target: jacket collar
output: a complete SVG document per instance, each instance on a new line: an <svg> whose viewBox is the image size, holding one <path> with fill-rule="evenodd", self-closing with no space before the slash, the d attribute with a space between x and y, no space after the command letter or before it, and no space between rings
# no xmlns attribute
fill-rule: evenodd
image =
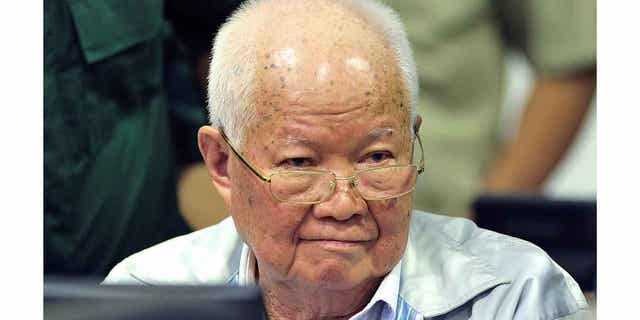
<svg viewBox="0 0 640 320"><path fill-rule="evenodd" d="M416 214L425 218L432 215L414 211L407 245L403 259L400 294L407 303L427 317L431 317L446 313L464 304L483 292L500 284L509 283L507 279L499 277L491 266L479 257L460 248L460 244L443 231L444 226L439 221L430 219L417 219Z"/></svg>

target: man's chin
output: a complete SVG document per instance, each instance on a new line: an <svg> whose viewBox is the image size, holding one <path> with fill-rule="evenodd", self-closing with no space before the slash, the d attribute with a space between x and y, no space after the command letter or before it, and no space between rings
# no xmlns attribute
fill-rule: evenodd
<svg viewBox="0 0 640 320"><path fill-rule="evenodd" d="M368 279L365 273L358 271L356 267L348 263L335 261L323 261L314 267L313 270L307 270L301 280L314 287L320 287L331 290L347 290L352 289Z"/></svg>

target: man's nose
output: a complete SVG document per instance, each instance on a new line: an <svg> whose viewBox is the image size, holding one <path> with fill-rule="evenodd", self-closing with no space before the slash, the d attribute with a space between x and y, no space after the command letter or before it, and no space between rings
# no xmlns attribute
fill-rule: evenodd
<svg viewBox="0 0 640 320"><path fill-rule="evenodd" d="M360 196L355 188L355 181L351 179L336 179L335 191L326 201L316 205L313 210L314 216L319 219L331 217L332 218L339 221L345 221L350 219L356 215L365 215L367 210L367 205L365 200Z"/></svg>

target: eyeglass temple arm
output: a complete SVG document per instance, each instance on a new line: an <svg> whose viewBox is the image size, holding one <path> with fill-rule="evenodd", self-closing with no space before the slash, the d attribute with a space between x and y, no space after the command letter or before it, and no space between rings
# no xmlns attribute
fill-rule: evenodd
<svg viewBox="0 0 640 320"><path fill-rule="evenodd" d="M268 177L266 177L255 168L236 150L231 143L229 139L224 132L223 128L220 126L218 129L223 139L227 144L232 151L244 165L263 181L266 182L270 182L271 179Z"/></svg>
<svg viewBox="0 0 640 320"><path fill-rule="evenodd" d="M418 141L421 152L421 156L418 168L418 175L423 173L424 171L424 151L420 136L416 130L414 133Z"/></svg>

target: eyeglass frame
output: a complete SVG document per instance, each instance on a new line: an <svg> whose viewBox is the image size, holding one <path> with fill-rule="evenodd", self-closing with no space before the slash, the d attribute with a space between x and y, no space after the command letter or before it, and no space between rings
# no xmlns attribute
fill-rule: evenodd
<svg viewBox="0 0 640 320"><path fill-rule="evenodd" d="M272 173L267 176L261 173L260 170L253 165L235 148L226 134L222 126L218 126L218 130L222 138L232 151L244 165L262 181L271 184L271 177L282 172L293 173L310 173L308 172L327 174L331 174L336 183L341 180L348 180L354 191L364 198L357 189L357 175L363 172L381 169L399 167L410 167L415 166L417 170L416 178L424 172L424 149L419 134L414 129L414 137L417 139L421 152L420 160L417 166L413 164L405 165L390 165L356 170L354 175L346 177L338 177L333 171L313 169L305 170L282 170ZM269 190L273 198L280 202L301 205L307 205L318 204L326 201L335 193L335 189L331 190L327 197L320 201L311 201L307 202L299 201L287 201L280 199L274 195L270 186ZM387 197L372 199L365 199L371 201L377 201L400 197L409 193L415 189L415 183L413 187L404 193ZM413 147L412 145L412 160L413 158Z"/></svg>

